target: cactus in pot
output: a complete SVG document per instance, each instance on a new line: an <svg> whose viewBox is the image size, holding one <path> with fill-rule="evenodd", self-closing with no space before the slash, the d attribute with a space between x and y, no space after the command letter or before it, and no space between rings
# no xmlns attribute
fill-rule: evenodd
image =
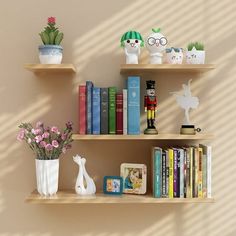
<svg viewBox="0 0 236 236"><path fill-rule="evenodd" d="M56 18L54 17L49 17L48 20L47 25L41 33L39 33L40 36L43 43L44 44L39 46L39 58L41 63L44 64L60 64L62 60L62 51L63 49L61 45L60 47L60 43L62 42L64 35L62 32L60 32L56 26Z"/></svg>

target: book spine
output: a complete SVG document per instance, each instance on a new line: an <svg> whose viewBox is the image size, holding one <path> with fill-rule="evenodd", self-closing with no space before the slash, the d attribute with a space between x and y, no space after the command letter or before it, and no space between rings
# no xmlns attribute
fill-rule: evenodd
<svg viewBox="0 0 236 236"><path fill-rule="evenodd" d="M203 187L202 185L203 198L207 198L207 158L206 154L203 154L202 157L202 179Z"/></svg>
<svg viewBox="0 0 236 236"><path fill-rule="evenodd" d="M116 133L119 134L123 134L123 93L121 93L116 94Z"/></svg>
<svg viewBox="0 0 236 236"><path fill-rule="evenodd" d="M154 172L153 170L154 174L153 176L154 180L153 182L154 186L154 197L157 198L161 198L161 177L162 157L162 149L160 148L154 148Z"/></svg>
<svg viewBox="0 0 236 236"><path fill-rule="evenodd" d="M174 170L173 165L174 167L173 156L174 154L172 149L170 149L168 150L169 162L169 198L173 198L174 197L173 192L173 178Z"/></svg>
<svg viewBox="0 0 236 236"><path fill-rule="evenodd" d="M127 89L123 89L123 134L126 135L127 135Z"/></svg>
<svg viewBox="0 0 236 236"><path fill-rule="evenodd" d="M186 172L186 196L187 198L191 198L191 176L190 178L191 174L191 170L190 155L190 148L186 148L186 163L187 167Z"/></svg>
<svg viewBox="0 0 236 236"><path fill-rule="evenodd" d="M182 149L180 149L180 198L184 198L184 150Z"/></svg>
<svg viewBox="0 0 236 236"><path fill-rule="evenodd" d="M198 149L196 146L194 149L194 165L195 163L194 173L195 177L194 175L194 197L198 197L198 169L199 169L198 165L199 161L199 156Z"/></svg>
<svg viewBox="0 0 236 236"><path fill-rule="evenodd" d="M139 77L132 76L128 77L128 101L128 119L127 124L128 122L127 128L128 134L132 134L135 135L140 134L140 77Z"/></svg>
<svg viewBox="0 0 236 236"><path fill-rule="evenodd" d="M193 148L191 147L189 148L190 162L190 196L188 197L192 198L193 196L193 165L194 167L193 158Z"/></svg>
<svg viewBox="0 0 236 236"><path fill-rule="evenodd" d="M180 197L180 152L178 148L177 151L177 197Z"/></svg>
<svg viewBox="0 0 236 236"><path fill-rule="evenodd" d="M88 134L92 134L92 93L93 83L90 81L86 81L86 85L87 99L86 101L87 105L87 109L86 111L87 115L86 132Z"/></svg>
<svg viewBox="0 0 236 236"><path fill-rule="evenodd" d="M177 151L178 150L174 149L174 156L173 160L174 158L174 163L173 167L174 167L173 184L173 193L174 197L177 197L177 171L178 173L177 160L178 156Z"/></svg>
<svg viewBox="0 0 236 236"><path fill-rule="evenodd" d="M169 197L169 155L168 151L165 151L166 155L166 197Z"/></svg>
<svg viewBox="0 0 236 236"><path fill-rule="evenodd" d="M100 112L101 128L101 134L108 134L108 88L101 88L101 96L100 101L101 99Z"/></svg>
<svg viewBox="0 0 236 236"><path fill-rule="evenodd" d="M116 88L114 87L110 87L109 90L109 134L116 134Z"/></svg>
<svg viewBox="0 0 236 236"><path fill-rule="evenodd" d="M79 88L79 133L82 134L86 134L86 86L84 85L80 85Z"/></svg>
<svg viewBox="0 0 236 236"><path fill-rule="evenodd" d="M184 150L184 198L188 197L187 196L187 152L186 148L182 149Z"/></svg>
<svg viewBox="0 0 236 236"><path fill-rule="evenodd" d="M211 168L212 162L211 164L212 160L212 148L209 146L207 146L207 198L211 198L212 196L211 181Z"/></svg>
<svg viewBox="0 0 236 236"><path fill-rule="evenodd" d="M164 197L166 197L166 153L164 152L162 152L162 197L166 198Z"/></svg>
<svg viewBox="0 0 236 236"><path fill-rule="evenodd" d="M203 165L202 160L202 149L200 148L198 148L198 156L199 154L198 163L198 198L202 198L203 197L202 184L203 186L202 179L202 169Z"/></svg>
<svg viewBox="0 0 236 236"><path fill-rule="evenodd" d="M100 134L100 88L94 87L93 86L92 93L92 125L92 134Z"/></svg>

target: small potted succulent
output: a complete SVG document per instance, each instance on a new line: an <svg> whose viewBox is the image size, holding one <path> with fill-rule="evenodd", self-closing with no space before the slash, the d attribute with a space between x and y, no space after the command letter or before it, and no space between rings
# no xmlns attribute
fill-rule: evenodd
<svg viewBox="0 0 236 236"><path fill-rule="evenodd" d="M40 36L43 43L44 44L39 46L39 55L40 63L43 64L61 64L62 58L62 53L63 49L60 45L64 35L62 32L59 32L58 28L55 27L56 23L56 18L54 17L50 17L49 16L47 25L41 33L39 33Z"/></svg>
<svg viewBox="0 0 236 236"><path fill-rule="evenodd" d="M168 48L166 49L166 53L167 63L170 64L182 64L183 60L183 50L182 48L178 48L170 47L172 48Z"/></svg>
<svg viewBox="0 0 236 236"><path fill-rule="evenodd" d="M204 64L205 62L205 56L204 45L202 43L198 42L193 42L195 43L189 43L187 47L186 58L186 63L189 64Z"/></svg>
<svg viewBox="0 0 236 236"><path fill-rule="evenodd" d="M20 130L16 140L22 141L25 140L26 142L33 151L35 155L37 189L40 194L46 196L55 194L58 190L59 163L59 158L61 154L66 152L71 147L72 137L72 123L67 121L65 129L61 131L55 126L49 127L45 127L42 122L37 122L34 128L30 123L23 123L19 126Z"/></svg>

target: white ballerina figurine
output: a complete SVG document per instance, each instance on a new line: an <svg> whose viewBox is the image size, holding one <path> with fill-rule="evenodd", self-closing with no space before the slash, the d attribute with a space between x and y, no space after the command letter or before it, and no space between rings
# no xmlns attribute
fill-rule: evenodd
<svg viewBox="0 0 236 236"><path fill-rule="evenodd" d="M90 195L95 194L96 190L96 188L95 184L93 180L88 174L85 168L86 159L85 158L81 158L81 156L77 155L73 157L73 159L79 166L79 171L78 176L76 181L75 190L77 194L82 195Z"/></svg>
<svg viewBox="0 0 236 236"><path fill-rule="evenodd" d="M188 84L183 84L182 87L183 85L184 94L182 95L180 95L176 92L172 92L172 95L173 93L175 97L178 105L182 108L184 109L185 114L184 121L183 125L191 125L189 115L190 109L194 109L198 107L199 103L199 101L198 97L193 97L191 93L190 84L192 80L190 79L188 82Z"/></svg>

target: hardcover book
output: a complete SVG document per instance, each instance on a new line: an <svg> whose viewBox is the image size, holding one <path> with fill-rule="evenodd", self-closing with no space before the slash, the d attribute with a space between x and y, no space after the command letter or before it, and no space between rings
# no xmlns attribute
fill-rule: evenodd
<svg viewBox="0 0 236 236"><path fill-rule="evenodd" d="M94 87L93 86L92 93L92 125L92 134L100 134L100 88Z"/></svg>
<svg viewBox="0 0 236 236"><path fill-rule="evenodd" d="M169 154L168 150L165 150L166 156L166 197L169 197Z"/></svg>
<svg viewBox="0 0 236 236"><path fill-rule="evenodd" d="M174 167L173 170L174 168L173 174L174 172L173 179L173 195L174 197L178 197L177 193L178 189L178 178L177 180L178 176L178 154L177 149L173 149L174 154L173 163L174 163L173 166Z"/></svg>
<svg viewBox="0 0 236 236"><path fill-rule="evenodd" d="M128 78L128 86L127 84L128 92L128 128L128 134L136 135L140 134L140 77L135 76L131 76L129 77Z"/></svg>
<svg viewBox="0 0 236 236"><path fill-rule="evenodd" d="M123 134L126 135L127 135L127 89L123 89Z"/></svg>
<svg viewBox="0 0 236 236"><path fill-rule="evenodd" d="M92 134L92 93L93 83L90 81L86 81L86 87L87 99L86 101L87 107L86 111L87 115L86 132L88 134Z"/></svg>
<svg viewBox="0 0 236 236"><path fill-rule="evenodd" d="M163 149L157 147L153 148L153 156L152 160L153 164L153 193L155 198L161 198L162 194L160 193L162 192L161 189L162 184L161 183L161 175L162 169L161 171L162 165L162 150Z"/></svg>
<svg viewBox="0 0 236 236"><path fill-rule="evenodd" d="M166 196L166 154L163 150L162 155L162 197L165 198Z"/></svg>
<svg viewBox="0 0 236 236"><path fill-rule="evenodd" d="M202 184L203 186L202 181L202 166L203 168L202 159L202 148L198 148L198 153L199 157L198 162L198 198L202 198L203 197Z"/></svg>
<svg viewBox="0 0 236 236"><path fill-rule="evenodd" d="M101 103L100 111L101 117L100 116L101 123L101 134L106 134L110 133L108 131L108 88L101 88L100 94L101 92L101 99L100 97Z"/></svg>
<svg viewBox="0 0 236 236"><path fill-rule="evenodd" d="M86 134L86 85L80 85L79 88L79 133L82 134Z"/></svg>
<svg viewBox="0 0 236 236"><path fill-rule="evenodd" d="M123 93L117 93L116 96L116 133L119 134L123 134Z"/></svg>
<svg viewBox="0 0 236 236"><path fill-rule="evenodd" d="M174 164L173 162L174 156L173 149L168 149L169 163L169 198L173 198L174 197L173 192L173 183L174 167L173 169Z"/></svg>
<svg viewBox="0 0 236 236"><path fill-rule="evenodd" d="M109 87L109 117L109 134L116 134L116 87Z"/></svg>
<svg viewBox="0 0 236 236"><path fill-rule="evenodd" d="M179 193L180 197L180 198L184 198L184 151L183 149L179 149L180 157L180 179L179 183L180 182L179 189L180 195Z"/></svg>

